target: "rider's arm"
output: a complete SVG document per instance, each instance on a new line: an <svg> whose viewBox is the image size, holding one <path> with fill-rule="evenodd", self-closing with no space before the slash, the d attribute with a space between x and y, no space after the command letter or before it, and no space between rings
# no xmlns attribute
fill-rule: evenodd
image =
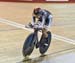
<svg viewBox="0 0 75 63"><path fill-rule="evenodd" d="M35 16L33 14L32 17L32 24L33 26L36 20Z"/></svg>
<svg viewBox="0 0 75 63"><path fill-rule="evenodd" d="M43 26L45 22L45 18L46 17L42 16L42 24L41 25Z"/></svg>
<svg viewBox="0 0 75 63"><path fill-rule="evenodd" d="M35 16L33 16L32 19L33 19L32 22L35 23Z"/></svg>
<svg viewBox="0 0 75 63"><path fill-rule="evenodd" d="M53 16L51 15L49 15L49 26L48 24L49 28L52 24L52 20Z"/></svg>
<svg viewBox="0 0 75 63"><path fill-rule="evenodd" d="M45 21L45 19L42 15L41 19L42 17L42 21L40 25L39 24L39 28L43 28Z"/></svg>

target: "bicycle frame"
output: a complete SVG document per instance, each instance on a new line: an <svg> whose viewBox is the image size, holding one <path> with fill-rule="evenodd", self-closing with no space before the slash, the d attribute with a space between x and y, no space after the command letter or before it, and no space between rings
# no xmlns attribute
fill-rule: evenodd
<svg viewBox="0 0 75 63"><path fill-rule="evenodd" d="M39 30L38 29L34 29L34 36L33 37L35 46L38 42L38 32Z"/></svg>

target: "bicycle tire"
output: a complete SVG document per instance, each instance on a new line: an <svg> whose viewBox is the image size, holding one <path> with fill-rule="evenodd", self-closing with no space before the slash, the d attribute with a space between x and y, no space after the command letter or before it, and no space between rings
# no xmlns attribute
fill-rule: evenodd
<svg viewBox="0 0 75 63"><path fill-rule="evenodd" d="M45 38L44 39L43 34L41 37L39 49L40 53L43 54L46 52L47 52L48 49L51 43L51 38L52 36L50 31L46 32L48 33L48 42L45 42L48 43L48 46L44 46L44 42L45 44L44 40Z"/></svg>
<svg viewBox="0 0 75 63"><path fill-rule="evenodd" d="M34 38L34 34L33 33L29 35L25 41L23 47L23 52L22 50L23 53L24 58L25 57L29 55L33 52L34 46L33 40Z"/></svg>

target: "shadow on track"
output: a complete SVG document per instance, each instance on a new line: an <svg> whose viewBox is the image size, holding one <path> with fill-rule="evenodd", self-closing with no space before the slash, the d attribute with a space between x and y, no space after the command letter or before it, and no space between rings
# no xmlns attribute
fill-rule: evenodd
<svg viewBox="0 0 75 63"><path fill-rule="evenodd" d="M44 58L48 55L43 55L41 56L40 56L36 58L30 58L24 59L20 62L17 63L40 63L46 59Z"/></svg>

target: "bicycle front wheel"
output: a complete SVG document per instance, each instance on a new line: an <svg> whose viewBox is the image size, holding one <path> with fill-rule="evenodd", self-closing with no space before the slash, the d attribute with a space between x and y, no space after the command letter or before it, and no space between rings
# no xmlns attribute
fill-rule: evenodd
<svg viewBox="0 0 75 63"><path fill-rule="evenodd" d="M33 33L29 35L25 41L23 47L23 52L22 50L23 53L24 58L25 57L29 55L33 52L34 46L34 34Z"/></svg>

